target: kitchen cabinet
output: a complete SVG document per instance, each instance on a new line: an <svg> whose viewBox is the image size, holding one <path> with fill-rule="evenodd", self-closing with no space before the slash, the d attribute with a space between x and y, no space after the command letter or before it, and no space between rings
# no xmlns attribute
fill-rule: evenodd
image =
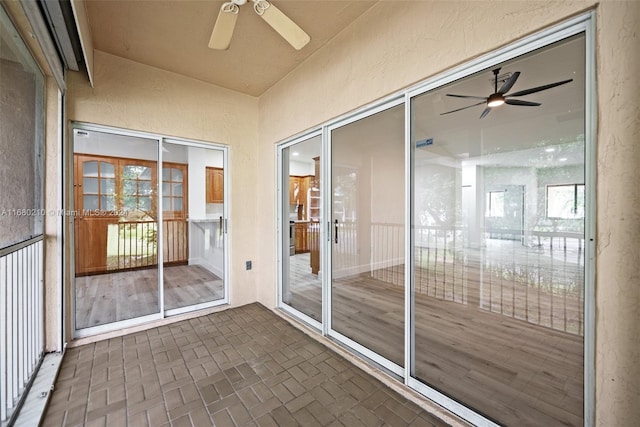
<svg viewBox="0 0 640 427"><path fill-rule="evenodd" d="M291 205L302 206L302 210L298 216L298 220L307 220L308 218L307 210L308 206L307 195L311 177L307 176L289 176L289 202Z"/></svg>
<svg viewBox="0 0 640 427"><path fill-rule="evenodd" d="M210 167L206 167L206 203L224 203L224 169L220 168Z"/></svg>
<svg viewBox="0 0 640 427"><path fill-rule="evenodd" d="M320 269L320 222L311 220L308 224L307 233L307 242L310 253L310 265L312 274L317 275Z"/></svg>
<svg viewBox="0 0 640 427"><path fill-rule="evenodd" d="M308 222L295 222L295 254L309 252L308 239Z"/></svg>

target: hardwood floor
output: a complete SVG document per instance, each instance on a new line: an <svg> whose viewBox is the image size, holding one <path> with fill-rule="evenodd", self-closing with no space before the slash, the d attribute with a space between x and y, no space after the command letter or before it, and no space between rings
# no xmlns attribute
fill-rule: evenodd
<svg viewBox="0 0 640 427"><path fill-rule="evenodd" d="M476 290L480 282L469 274L465 296L456 300L448 299L447 293L415 293L415 377L425 383L501 424L519 426L583 425L583 337L577 332L572 333L541 325L539 319L532 315L530 321L513 313L554 312L547 307L554 302L553 297L537 290L528 300L514 290L519 288L502 277L500 297L514 306L513 310L498 310L490 304L480 304L482 291ZM335 330L402 366L404 362L404 287L371 277L389 277L402 275L403 269L396 266L393 273L377 271L332 281L332 325ZM321 311L321 288L319 279L293 264L290 299L290 304L299 310L313 316ZM525 303L540 306L522 308ZM302 257L297 260L304 266L306 261ZM579 309L573 315L582 316Z"/></svg>
<svg viewBox="0 0 640 427"><path fill-rule="evenodd" d="M154 268L88 276L76 277L76 328L80 329L151 314L159 311L158 288L158 271ZM181 265L164 267L164 285L165 309L172 309L215 300L223 298L223 280L201 266L193 265Z"/></svg>
<svg viewBox="0 0 640 427"><path fill-rule="evenodd" d="M290 272L288 280L288 289L284 289L283 296L284 302L316 320L322 322L322 306L321 302L322 286L319 276L311 273L310 258L310 253L302 253L290 257Z"/></svg>
<svg viewBox="0 0 640 427"><path fill-rule="evenodd" d="M517 426L582 425L583 377L583 338L579 336L562 332L466 305L417 294L415 304L415 376L429 385L503 424ZM401 289L370 278L359 276L341 282L333 287L333 328L338 331L402 366L404 355L404 295Z"/></svg>

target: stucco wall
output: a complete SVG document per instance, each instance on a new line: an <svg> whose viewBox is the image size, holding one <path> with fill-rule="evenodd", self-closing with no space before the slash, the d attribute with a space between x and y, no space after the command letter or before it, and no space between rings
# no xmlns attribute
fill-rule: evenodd
<svg viewBox="0 0 640 427"><path fill-rule="evenodd" d="M2 75L2 94L0 98L0 120L2 124L2 131L0 135L0 158L4 163L0 171L0 209L9 212L14 210L42 208L40 198L42 190L37 179L41 173L36 174L37 161L35 148L39 145L39 136L37 130L38 121L32 112L37 110L39 100L37 95L39 83L32 70L26 68L23 63L2 59L0 61L0 75ZM35 221L36 215L9 215L0 215L0 228L2 232L0 239L0 247L6 247L24 241L41 232L41 225Z"/></svg>
<svg viewBox="0 0 640 427"><path fill-rule="evenodd" d="M591 8L596 8L597 50L598 146L596 292L596 424L600 426L635 425L640 417L639 385L640 369L640 275L638 271L640 226L640 168L636 167L640 159L639 84L639 53L640 1L602 1L597 5L592 1L519 1L487 2L477 1L411 2L387 1L376 5L260 98L259 149L259 191L258 209L265 214L258 218L262 244L259 251L260 277L257 296L262 303L272 307L275 303L276 254L275 245L275 142L349 111Z"/></svg>
<svg viewBox="0 0 640 427"><path fill-rule="evenodd" d="M640 248L640 157L640 96L640 31L640 1L624 2L604 2L599 5L597 19L598 128L597 171L598 175L597 194L596 317L596 424L603 426L637 425L640 419Z"/></svg>
<svg viewBox="0 0 640 427"><path fill-rule="evenodd" d="M255 270L245 271L245 260L256 260L257 233L256 224L258 215L255 198L256 191L257 133L258 102L256 98L241 94L189 78L134 62L98 51L94 51L94 89L90 86L87 77L81 73L68 73L67 116L69 120L86 122L224 144L229 146L230 196L230 211L229 226L231 239L230 245L231 305L239 305L255 301Z"/></svg>
<svg viewBox="0 0 640 427"><path fill-rule="evenodd" d="M61 314L62 272L59 249L63 240L58 233L58 223L62 218L58 216L59 210L58 200L61 189L61 183L59 178L61 157L58 146L60 137L60 127L58 121L59 113L59 93L57 83L53 77L47 76L45 83L45 158L45 184L44 201L47 214L44 223L45 245L44 283L45 289L45 351L62 351L62 344L60 337L62 322Z"/></svg>

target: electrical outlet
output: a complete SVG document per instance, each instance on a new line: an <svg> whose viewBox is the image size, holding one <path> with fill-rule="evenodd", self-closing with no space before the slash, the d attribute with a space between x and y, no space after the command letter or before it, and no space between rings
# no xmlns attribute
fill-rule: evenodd
<svg viewBox="0 0 640 427"><path fill-rule="evenodd" d="M246 270L251 270L252 268L252 261L248 260L250 261L246 261Z"/></svg>

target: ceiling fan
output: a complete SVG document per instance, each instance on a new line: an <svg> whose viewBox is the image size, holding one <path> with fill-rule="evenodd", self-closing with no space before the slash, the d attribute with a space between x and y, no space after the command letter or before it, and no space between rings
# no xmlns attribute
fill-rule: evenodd
<svg viewBox="0 0 640 427"><path fill-rule="evenodd" d="M253 4L254 11L261 17L288 42L297 50L301 49L310 41L310 37L295 23L269 1L265 0L250 0ZM208 45L210 49L224 50L228 49L230 44L239 11L239 7L245 4L248 0L232 0L222 4L220 11L218 16Z"/></svg>
<svg viewBox="0 0 640 427"><path fill-rule="evenodd" d="M486 117L493 108L505 104L519 106L540 106L540 103L514 99L510 99L513 97L518 97L527 95L542 91L571 82L574 79L569 79L532 88L516 92L506 95L516 82L521 72L514 72L503 84L498 91L498 75L500 68L493 69L494 79L494 93L486 97L450 94L446 94L446 96L469 99L478 99L483 101L478 103L461 108L449 111L441 114L442 115L448 114L476 106L486 104L486 106L479 119Z"/></svg>

